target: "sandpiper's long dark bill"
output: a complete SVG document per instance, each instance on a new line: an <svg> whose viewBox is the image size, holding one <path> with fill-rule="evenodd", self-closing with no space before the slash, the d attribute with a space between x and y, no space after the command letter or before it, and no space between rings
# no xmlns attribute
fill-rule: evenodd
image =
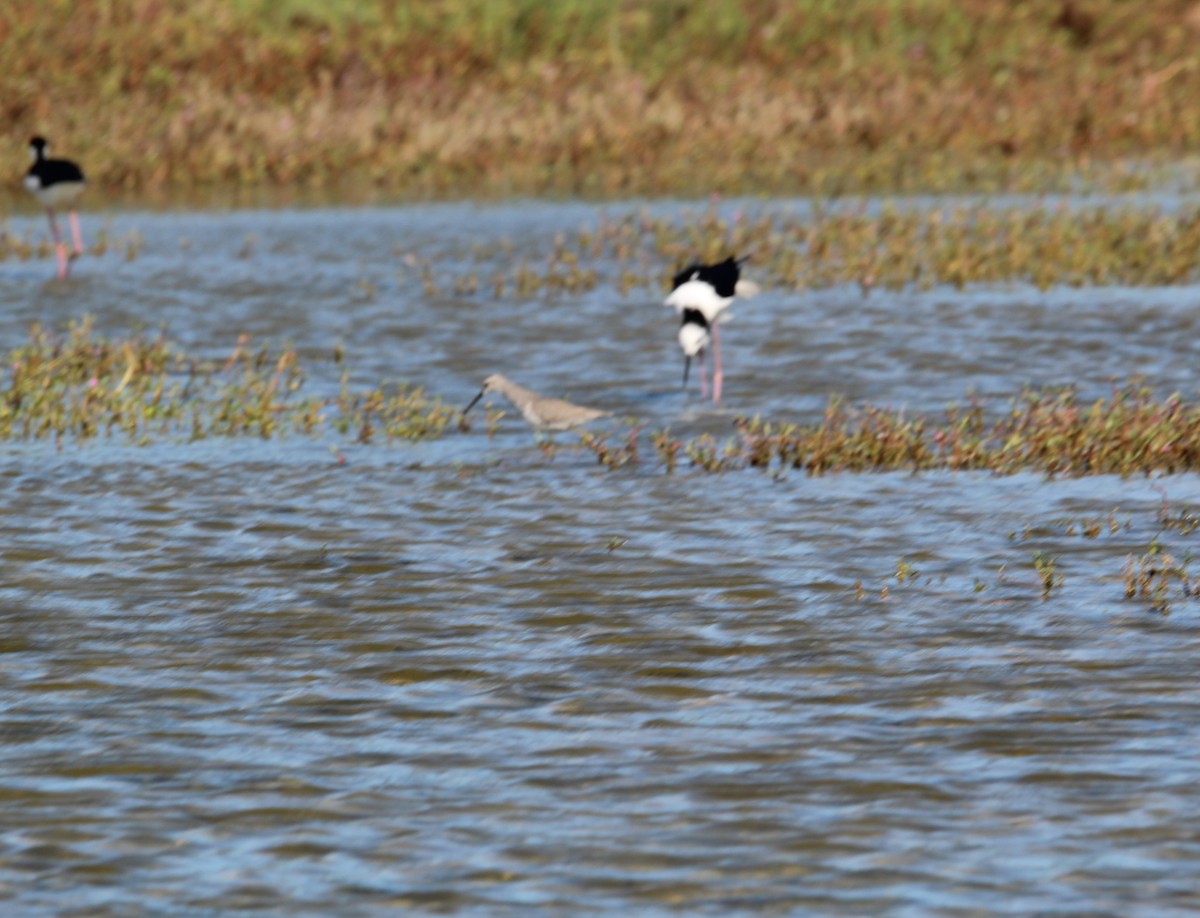
<svg viewBox="0 0 1200 918"><path fill-rule="evenodd" d="M48 158L49 144L42 136L34 136L30 142L30 152L34 163L25 175L25 186L46 209L51 231L55 242L59 277L67 277L69 260L55 217L55 209L68 208L75 257L84 253L76 206L86 186L86 182L82 169L75 163L69 160Z"/></svg>
<svg viewBox="0 0 1200 918"><path fill-rule="evenodd" d="M489 392L498 392L520 411L525 420L536 430L556 431L570 429L610 415L609 412L576 405L563 400L546 397L513 382L500 374L493 374L486 378L480 391L463 410L463 416Z"/></svg>
<svg viewBox="0 0 1200 918"><path fill-rule="evenodd" d="M483 398L487 391L485 387L479 392L463 410L462 413L464 416Z"/></svg>
<svg viewBox="0 0 1200 918"><path fill-rule="evenodd" d="M672 289L664 304L673 307L681 318L678 340L685 357L684 384L685 389L691 357L696 357L700 362L700 381L702 397L708 396L704 368L704 355L710 343L713 351L713 401L720 401L723 377L720 355L718 326L732 318L728 308L736 296L749 297L758 293L758 285L740 278L740 266L747 260L731 257L712 265L692 264L677 273L672 279Z"/></svg>

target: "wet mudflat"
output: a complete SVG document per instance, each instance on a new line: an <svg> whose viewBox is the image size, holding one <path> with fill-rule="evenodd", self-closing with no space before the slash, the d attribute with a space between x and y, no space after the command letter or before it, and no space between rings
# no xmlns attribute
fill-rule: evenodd
<svg viewBox="0 0 1200 918"><path fill-rule="evenodd" d="M1185 570L1200 496L1197 477L1055 479L946 473L807 476L662 470L650 449L637 466L608 472L568 433L544 451L512 409L488 437L483 419L431 442L362 445L336 434L130 444L117 437L80 444L0 444L0 703L0 890L17 914L384 914L399 908L461 914L1000 913L1173 914L1196 908L1199 698L1194 682L1200 608L1179 576L1158 596L1126 596L1130 569L1168 553ZM613 279L579 294L455 293L454 276L536 256L555 235L595 222L593 205L515 206L112 215L112 239L140 238L135 258L114 250L78 262L71 280L52 282L52 261L0 263L0 341L15 347L32 321L58 326L86 314L109 333L164 327L189 349L219 358L245 333L317 356L340 344L363 382L408 381L464 406L489 372L682 435L726 435L738 414L814 421L831 395L930 412L969 395L1007 400L1024 386L1074 385L1097 398L1135 375L1160 391L1194 394L1197 287L1050 289L1013 285L918 291L766 290L724 327L725 401L717 409L682 391L673 317L657 290L620 293ZM18 233L42 231L33 217L10 224Z"/></svg>

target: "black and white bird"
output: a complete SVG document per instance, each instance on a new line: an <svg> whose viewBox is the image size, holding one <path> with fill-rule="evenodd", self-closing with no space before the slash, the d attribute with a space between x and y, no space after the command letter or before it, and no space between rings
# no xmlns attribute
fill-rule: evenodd
<svg viewBox="0 0 1200 918"><path fill-rule="evenodd" d="M84 253L76 206L85 188L85 178L80 166L69 160L48 158L49 144L42 136L34 136L29 143L33 164L25 175L25 186L46 209L52 234L55 242L59 277L67 277L69 260L55 217L55 209L68 209L75 257Z"/></svg>
<svg viewBox="0 0 1200 918"><path fill-rule="evenodd" d="M730 257L720 263L709 265L692 264L677 273L673 278L671 291L664 304L673 307L682 320L677 339L685 357L684 384L686 388L691 359L695 356L700 362L700 383L702 397L708 397L703 358L710 344L713 352L713 402L720 401L723 378L723 371L720 356L718 327L732 317L729 308L736 296L749 297L759 292L758 284L740 278L740 266L746 259Z"/></svg>
<svg viewBox="0 0 1200 918"><path fill-rule="evenodd" d="M691 361L694 356L700 361L700 381L702 397L707 397L707 386L703 361L705 352L711 341L710 326L703 312L693 308L683 308L681 312L681 325L678 332L678 341L685 358L683 386L686 390Z"/></svg>

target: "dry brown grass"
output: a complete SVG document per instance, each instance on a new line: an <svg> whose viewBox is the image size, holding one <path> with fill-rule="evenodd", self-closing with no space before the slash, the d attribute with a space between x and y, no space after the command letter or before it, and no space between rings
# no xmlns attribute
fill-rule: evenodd
<svg viewBox="0 0 1200 918"><path fill-rule="evenodd" d="M86 164L96 182L118 189L176 188L227 182L323 186L336 181L366 182L403 195L554 193L612 195L723 192L836 192L853 189L1040 188L1130 157L1164 160L1186 154L1200 141L1194 100L1200 96L1200 6L1189 0L1140 5L1113 0L1034 0L1012 4L978 0L889 0L844 4L720 0L692 7L658 1L599 4L568 0L436 0L417 6L384 1L362 4L203 0L64 0L41 4L10 4L0 11L0 106L15 146L37 130Z"/></svg>

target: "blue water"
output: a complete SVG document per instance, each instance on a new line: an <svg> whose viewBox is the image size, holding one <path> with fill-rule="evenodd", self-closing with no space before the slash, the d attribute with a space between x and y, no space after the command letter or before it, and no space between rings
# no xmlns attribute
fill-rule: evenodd
<svg viewBox="0 0 1200 918"><path fill-rule="evenodd" d="M76 444L8 443L0 447L0 738L0 891L10 915L445 914L1188 914L1197 908L1200 698L1192 673L1200 642L1196 601L1172 580L1164 608L1125 595L1124 570L1158 544L1185 568L1197 537L1163 522L1200 506L1200 478L1047 480L1032 474L705 475L686 466L668 476L647 444L638 466L609 472L567 434L551 456L510 408L489 438L482 423L429 444L358 445L335 437ZM135 258L116 251L79 260L69 281L52 281L53 261L0 262L0 341L17 346L33 320L56 326L89 313L102 334L162 327L187 350L223 357L243 332L316 360L340 343L361 382L408 381L464 406L491 372L682 435L726 435L736 414L814 419L832 394L926 412L974 394L1002 402L1027 385L1077 384L1086 396L1140 374L1157 390L1193 393L1196 289L976 289L893 292L765 290L723 328L727 398L719 409L681 392L673 318L654 289L621 294L601 258L598 288L578 295L454 294L453 278L547 252L555 235L595 224L600 208L578 203L225 213L117 213L107 218L112 239L141 238ZM1048 594L1033 562L1040 552L1056 565ZM10 221L16 233L43 232L33 216ZM420 281L427 263L439 292Z"/></svg>

